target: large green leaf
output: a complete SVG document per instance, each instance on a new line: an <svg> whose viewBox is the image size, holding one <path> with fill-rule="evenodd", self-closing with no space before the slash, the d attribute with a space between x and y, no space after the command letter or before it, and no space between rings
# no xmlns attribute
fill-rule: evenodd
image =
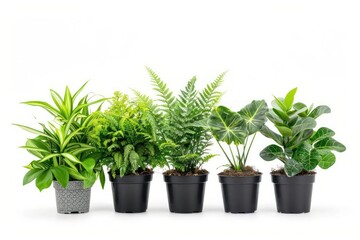
<svg viewBox="0 0 360 240"><path fill-rule="evenodd" d="M90 173L94 171L93 170L95 166L96 163L94 158L89 158L85 159L82 163L83 167L87 170L86 171Z"/></svg>
<svg viewBox="0 0 360 240"><path fill-rule="evenodd" d="M336 157L332 152L328 151L325 151L321 153L321 159L319 163L319 167L323 169L327 169L332 166L335 162L336 161Z"/></svg>
<svg viewBox="0 0 360 240"><path fill-rule="evenodd" d="M217 106L212 112L209 118L208 124L214 137L218 141L223 141L229 144L233 143L237 145L244 143L245 139L248 135L246 123L241 117L238 113L234 112L227 108L223 106Z"/></svg>
<svg viewBox="0 0 360 240"><path fill-rule="evenodd" d="M27 105L40 107L44 109L49 112L49 113L55 117L57 117L60 113L59 111L48 103L41 101L28 101L26 102L22 102L22 104L27 104Z"/></svg>
<svg viewBox="0 0 360 240"><path fill-rule="evenodd" d="M93 173L85 172L81 174L85 177L84 182L84 187L85 189L88 188L92 187L96 180L96 174L92 172Z"/></svg>
<svg viewBox="0 0 360 240"><path fill-rule="evenodd" d="M265 125L261 128L260 132L264 135L264 136L272 139L277 143L280 145L284 144L283 143L282 138L282 136L276 133L270 129Z"/></svg>
<svg viewBox="0 0 360 240"><path fill-rule="evenodd" d="M40 174L44 171L46 170L40 169L32 169L28 171L25 175L23 179L23 185L25 185L31 182L35 179L36 179L39 174Z"/></svg>
<svg viewBox="0 0 360 240"><path fill-rule="evenodd" d="M292 135L294 136L301 132L302 132L308 129L313 129L316 125L316 121L312 118L307 117L305 118L299 118L295 124L292 128Z"/></svg>
<svg viewBox="0 0 360 240"><path fill-rule="evenodd" d="M293 88L295 89L290 90L287 94L284 100L284 105L286 106L287 110L290 110L292 107L294 101L294 97L296 93L297 89L298 88Z"/></svg>
<svg viewBox="0 0 360 240"><path fill-rule="evenodd" d="M253 101L238 112L239 114L246 122L248 133L250 135L260 130L265 123L266 121L266 113L268 110L266 102L263 100L253 100Z"/></svg>
<svg viewBox="0 0 360 240"><path fill-rule="evenodd" d="M291 158L288 158L285 163L284 168L286 175L290 177L294 176L299 173L303 170L303 168L302 164Z"/></svg>
<svg viewBox="0 0 360 240"><path fill-rule="evenodd" d="M335 132L334 131L330 129L325 127L320 127L322 128L319 128L311 138L311 141L314 142L319 141L326 138L330 138L334 136L335 134Z"/></svg>
<svg viewBox="0 0 360 240"><path fill-rule="evenodd" d="M332 112L331 111L331 110L328 106L324 105L321 105L312 110L310 114L309 113L309 117L316 119L317 118L323 114L328 113Z"/></svg>
<svg viewBox="0 0 360 240"><path fill-rule="evenodd" d="M265 160L268 161L269 161L273 160L277 158L278 159L283 160L285 159L285 155L283 149L279 146L272 144L263 149L260 153L260 157Z"/></svg>
<svg viewBox="0 0 360 240"><path fill-rule="evenodd" d="M56 167L52 167L51 170L56 179L63 188L67 188L66 187L69 181L69 173L66 167L64 166L58 166Z"/></svg>
<svg viewBox="0 0 360 240"><path fill-rule="evenodd" d="M294 153L293 158L294 159L299 162L301 162L304 169L308 171L315 169L321 159L320 153L315 149L311 149L311 145L304 143L299 148L298 147Z"/></svg>
<svg viewBox="0 0 360 240"><path fill-rule="evenodd" d="M319 150L334 150L340 152L342 152L346 150L346 147L341 143L332 138L326 138L319 141L314 144L314 147Z"/></svg>
<svg viewBox="0 0 360 240"><path fill-rule="evenodd" d="M39 174L36 178L36 185L39 190L42 191L42 190L47 188L50 187L53 179L53 177L51 169L47 169Z"/></svg>

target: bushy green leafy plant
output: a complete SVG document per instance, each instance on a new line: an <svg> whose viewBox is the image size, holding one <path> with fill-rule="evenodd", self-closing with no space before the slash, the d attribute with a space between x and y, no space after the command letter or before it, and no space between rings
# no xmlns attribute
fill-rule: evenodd
<svg viewBox="0 0 360 240"><path fill-rule="evenodd" d="M266 114L268 110L266 102L263 100L254 100L238 112L234 112L227 108L228 107L220 106L216 107L212 112L207 123L213 136L229 162L228 167L233 170L238 171L244 171L246 166L247 158L254 140L257 132L263 127L266 121ZM225 142L228 146L228 150L224 149L220 142ZM240 145L242 145L242 150L238 149ZM236 151L233 150L234 147Z"/></svg>
<svg viewBox="0 0 360 240"><path fill-rule="evenodd" d="M324 169L331 167L335 162L336 158L332 151L342 152L346 149L344 145L334 139L335 132L328 128L324 127L315 130L316 124L316 119L323 114L331 112L330 107L323 105L315 107L308 107L303 103L297 103L293 104L297 88L295 88L288 92L285 98L275 98L272 103L273 107L266 116L274 125L280 134L276 133L266 126L262 128L261 133L265 136L274 140L276 144L271 144L261 151L260 156L267 161L278 159L284 163L284 170L288 177L294 176L303 171L309 171L314 169L318 166Z"/></svg>
<svg viewBox="0 0 360 240"><path fill-rule="evenodd" d="M165 82L161 80L157 74L149 68L147 68L154 88L158 95L161 103L153 112L157 113L154 115L159 130L159 134L162 140L161 151L167 160L167 164L169 168L173 167L177 171L181 173L186 173L193 172L198 169L207 161L215 155L207 152L210 145L211 135L208 128L196 124L197 122L202 121L208 118L214 105L220 100L222 93L217 90L223 81L224 73L220 74L214 81L209 84L201 91L195 90L196 77L191 78L185 87L178 96L175 96L167 86Z"/></svg>
<svg viewBox="0 0 360 240"><path fill-rule="evenodd" d="M42 108L49 112L55 119L47 124L39 123L43 130L39 130L23 125L15 124L23 129L38 136L28 140L22 148L26 149L37 158L25 167L29 169L24 177L23 182L24 185L29 183L36 179L36 186L41 191L49 187L54 179L58 181L61 186L65 188L70 180L77 180L84 181L84 188L91 187L99 175L102 185L104 184L104 174L102 169L97 160L97 153L94 147L87 144L88 140L83 131L86 127L90 120L89 110L89 106L103 101L106 99L101 99L90 102L87 94L76 103L76 99L86 85L86 83L72 96L70 89L66 87L63 99L55 90L50 90L51 96L54 102L55 106L43 101L29 101L23 103L32 106L37 106Z"/></svg>
<svg viewBox="0 0 360 240"><path fill-rule="evenodd" d="M115 92L110 107L104 113L100 112L95 112L89 125L87 133L91 140L92 145L96 147L101 153L101 160L103 164L107 165L114 177L117 173L122 177L125 175L139 173L151 167L163 166L164 162L162 155L160 153L157 132L157 127L152 116L151 108L153 108L151 100L142 95L138 92L135 92L142 101L136 102L130 101L128 95L119 92Z"/></svg>

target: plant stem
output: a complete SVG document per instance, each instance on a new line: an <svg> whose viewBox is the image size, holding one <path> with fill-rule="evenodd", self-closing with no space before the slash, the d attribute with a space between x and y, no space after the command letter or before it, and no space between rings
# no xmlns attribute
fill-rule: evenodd
<svg viewBox="0 0 360 240"><path fill-rule="evenodd" d="M238 145L236 145L237 152L238 154L238 158L240 169L241 171L243 167L242 160L240 152Z"/></svg>
<svg viewBox="0 0 360 240"><path fill-rule="evenodd" d="M232 149L230 145L228 145L230 151L232 156L233 161L235 166L235 171L238 167L236 163L236 160L233 153Z"/></svg>
<svg viewBox="0 0 360 240"><path fill-rule="evenodd" d="M245 166L249 153L255 138L256 134L256 132L253 136L252 141L251 139L250 145L247 150L247 152L244 160L244 164Z"/></svg>
<svg viewBox="0 0 360 240"><path fill-rule="evenodd" d="M227 154L219 142L219 141L216 140L216 141L225 155L231 166L234 167L234 166Z"/></svg>

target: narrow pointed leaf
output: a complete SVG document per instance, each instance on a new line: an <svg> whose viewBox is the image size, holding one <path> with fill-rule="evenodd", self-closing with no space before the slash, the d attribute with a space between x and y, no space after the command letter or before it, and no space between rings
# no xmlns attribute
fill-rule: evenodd
<svg viewBox="0 0 360 240"><path fill-rule="evenodd" d="M298 88L293 88L295 89L290 90L287 94L284 100L284 104L287 108L287 110L290 110L292 107L294 101L294 97L296 93L297 89Z"/></svg>

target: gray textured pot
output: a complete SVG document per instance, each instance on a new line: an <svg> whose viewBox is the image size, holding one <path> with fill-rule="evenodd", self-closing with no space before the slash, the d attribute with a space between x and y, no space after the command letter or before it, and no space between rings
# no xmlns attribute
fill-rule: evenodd
<svg viewBox="0 0 360 240"><path fill-rule="evenodd" d="M53 181L53 185L55 189L57 209L58 213L66 214L77 213L85 213L89 212L91 188L83 189L83 181L71 181L70 180L65 190L57 181Z"/></svg>

